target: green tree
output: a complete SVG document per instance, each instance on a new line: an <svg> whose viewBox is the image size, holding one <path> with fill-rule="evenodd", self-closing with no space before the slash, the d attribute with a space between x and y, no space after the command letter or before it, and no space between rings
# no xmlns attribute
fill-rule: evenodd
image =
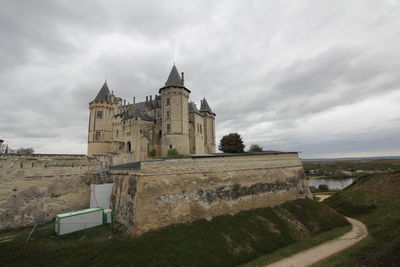
<svg viewBox="0 0 400 267"><path fill-rule="evenodd" d="M249 152L262 152L263 150L263 148L257 144L252 144L250 147Z"/></svg>
<svg viewBox="0 0 400 267"><path fill-rule="evenodd" d="M230 133L230 134L223 136L224 137L220 140L219 149L225 153L239 153L244 152L245 145L243 143L241 136L237 133Z"/></svg>
<svg viewBox="0 0 400 267"><path fill-rule="evenodd" d="M18 154L34 154L34 152L35 152L33 148L20 148L15 152Z"/></svg>

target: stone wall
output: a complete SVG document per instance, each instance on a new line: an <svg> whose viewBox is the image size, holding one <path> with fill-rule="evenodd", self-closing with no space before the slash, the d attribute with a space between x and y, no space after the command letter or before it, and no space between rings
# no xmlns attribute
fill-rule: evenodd
<svg viewBox="0 0 400 267"><path fill-rule="evenodd" d="M89 207L90 187L90 182L95 176L95 170L99 169L100 167L97 161L84 155L51 155L47 154L19 155L7 154L5 155L0 155L0 230L25 226L32 225L35 219L38 223L42 223L52 220L56 214L68 211Z"/></svg>
<svg viewBox="0 0 400 267"><path fill-rule="evenodd" d="M223 214L234 214L240 211L280 204L286 201L299 198L310 197L310 192L307 184L302 165L297 153L256 153L252 154L243 154L207 157L196 156L187 159L148 161L112 167L111 174L114 184L112 202L115 218L129 228L132 233L137 235L145 232L176 223L189 222L204 218L208 219Z"/></svg>

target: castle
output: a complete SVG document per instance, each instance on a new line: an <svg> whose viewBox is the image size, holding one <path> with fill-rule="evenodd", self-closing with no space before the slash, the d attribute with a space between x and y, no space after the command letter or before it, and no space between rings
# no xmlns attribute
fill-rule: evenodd
<svg viewBox="0 0 400 267"><path fill-rule="evenodd" d="M215 153L215 114L211 109L206 99L201 100L200 111L194 102L189 102L189 95L191 91L184 86L184 72L181 76L174 64L164 86L159 89L159 94L154 96L147 96L146 101L136 103L134 97L131 105L121 98L114 95L113 90L111 94L106 81L93 101L89 103L90 113L88 135L88 156L107 155L111 153L117 153L124 154L129 161L143 160L152 157L165 157L170 149L175 149L180 153L185 155L192 154L202 154Z"/></svg>
<svg viewBox="0 0 400 267"><path fill-rule="evenodd" d="M46 154L0 154L0 230L31 225L37 222L46 222L52 220L56 214L89 207L90 201L91 184L112 182L111 206L115 220L127 226L130 232L137 235L177 223L185 223L226 214L235 214L241 211L257 208L278 205L286 201L300 198L311 197L301 160L296 152L267 151L252 153L215 153L215 115L204 98L199 111L189 99L190 92L184 85L183 72L181 76L174 65L164 86L159 89L159 95L147 97L145 102L130 104L113 94L105 83L96 97L89 105L90 112L88 144L88 155ZM170 159L142 160L150 157L164 157L170 149L175 149L181 153L192 155L182 159Z"/></svg>

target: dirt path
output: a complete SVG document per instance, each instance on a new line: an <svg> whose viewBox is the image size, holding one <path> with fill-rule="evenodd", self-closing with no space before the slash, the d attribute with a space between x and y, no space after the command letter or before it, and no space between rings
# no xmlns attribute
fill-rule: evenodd
<svg viewBox="0 0 400 267"><path fill-rule="evenodd" d="M330 197L332 195L328 195L316 194L315 196L319 198L318 201L321 202Z"/></svg>
<svg viewBox="0 0 400 267"><path fill-rule="evenodd" d="M366 226L361 222L355 219L350 218L346 217L353 227L351 231L347 233L342 236L319 245L304 251L298 253L274 263L266 266L273 267L296 267L309 266L327 258L343 250L352 246L367 236L368 232Z"/></svg>

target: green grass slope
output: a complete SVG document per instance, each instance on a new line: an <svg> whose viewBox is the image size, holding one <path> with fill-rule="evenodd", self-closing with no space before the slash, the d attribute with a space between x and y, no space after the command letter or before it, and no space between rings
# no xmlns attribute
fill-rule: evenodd
<svg viewBox="0 0 400 267"><path fill-rule="evenodd" d="M356 218L364 222L367 226L370 235L352 248L326 261L322 262L319 266L400 266L400 171L395 173L377 174L364 176L356 183L341 192L335 194L324 202L339 212L348 216Z"/></svg>
<svg viewBox="0 0 400 267"><path fill-rule="evenodd" d="M247 262L264 254L270 253L303 239L347 224L346 220L335 211L325 205L309 199L301 199L283 204L275 207L256 209L242 212L233 216L229 215L215 217L211 221L203 220L188 224L179 224L167 227L158 231L147 233L138 237L132 237L121 232L114 231L112 238L109 238L110 232L107 226L90 229L85 233L81 232L71 234L64 237L58 237L53 234L53 224L44 226L34 235L34 239L28 242L25 241L30 229L22 229L0 233L0 256L2 266L46 266L50 265L63 266L207 266L232 266Z"/></svg>

